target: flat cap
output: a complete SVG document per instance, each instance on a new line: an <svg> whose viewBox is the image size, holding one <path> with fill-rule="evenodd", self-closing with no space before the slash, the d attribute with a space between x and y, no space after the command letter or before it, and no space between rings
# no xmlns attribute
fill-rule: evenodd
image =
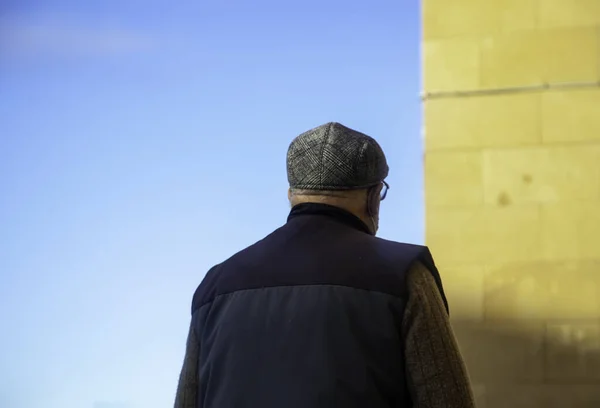
<svg viewBox="0 0 600 408"><path fill-rule="evenodd" d="M294 189L315 190L348 190L366 188L373 186L381 182L387 177L389 170L385 155L379 144L371 137L335 122L331 122L310 130L300 135L293 140L289 147L287 155L287 172L290 188Z"/></svg>

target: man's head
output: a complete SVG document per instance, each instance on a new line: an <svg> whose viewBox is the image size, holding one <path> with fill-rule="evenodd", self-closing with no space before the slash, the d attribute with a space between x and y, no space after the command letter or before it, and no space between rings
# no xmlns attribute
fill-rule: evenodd
<svg viewBox="0 0 600 408"><path fill-rule="evenodd" d="M302 134L292 141L287 153L287 170L290 187L288 195L292 206L307 202L328 204L339 207L351 212L363 220L375 234L378 228L380 202L385 196L388 187L384 180L387 176L389 170L385 156L380 146L373 138L337 123L327 123Z"/></svg>

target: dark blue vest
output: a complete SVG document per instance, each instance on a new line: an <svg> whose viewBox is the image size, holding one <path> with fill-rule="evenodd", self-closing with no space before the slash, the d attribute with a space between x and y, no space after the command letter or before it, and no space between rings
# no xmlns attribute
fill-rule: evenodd
<svg viewBox="0 0 600 408"><path fill-rule="evenodd" d="M195 293L192 306L193 324L200 340L200 407L205 408L283 408L343 407L350 408L407 407L411 405L405 382L401 324L407 297L406 274L413 262L420 261L430 269L445 300L440 278L429 251L426 247L383 240L370 235L366 226L359 218L339 208L318 204L302 204L293 208L286 224L262 240L211 269Z"/></svg>

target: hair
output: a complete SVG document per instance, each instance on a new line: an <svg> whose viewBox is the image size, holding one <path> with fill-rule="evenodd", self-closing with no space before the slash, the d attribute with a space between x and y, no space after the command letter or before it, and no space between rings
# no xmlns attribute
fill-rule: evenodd
<svg viewBox="0 0 600 408"><path fill-rule="evenodd" d="M367 224L372 223L373 234L375 234L378 228L378 204L373 202L375 196L372 195L371 188L365 189L341 190L317 190L295 189L291 188L289 191L290 207L303 203L315 203L332 205L343 209L352 213L360 218Z"/></svg>
<svg viewBox="0 0 600 408"><path fill-rule="evenodd" d="M311 202L327 204L338 206L348 209L349 208L356 208L359 203L366 202L367 198L367 189L341 190L321 190L295 189L291 188L290 191L290 204L293 205L305 202Z"/></svg>
<svg viewBox="0 0 600 408"><path fill-rule="evenodd" d="M345 198L349 198L353 195L352 193L357 190L318 190L296 189L290 189L292 196L321 196L326 197Z"/></svg>

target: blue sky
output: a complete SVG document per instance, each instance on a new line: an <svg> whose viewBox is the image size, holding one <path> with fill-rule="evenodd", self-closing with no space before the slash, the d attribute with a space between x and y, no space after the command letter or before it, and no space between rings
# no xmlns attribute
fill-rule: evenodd
<svg viewBox="0 0 600 408"><path fill-rule="evenodd" d="M10 1L0 7L0 264L0 406L10 408L85 408L101 401L123 402L134 408L163 408L171 404L183 353L191 296L207 269L282 225L289 210L286 197L285 152L295 135L326 122L337 121L376 137L389 156L391 190L383 206L380 237L422 244L424 231L419 60L419 2L332 0L294 2L241 0L164 3L123 0L88 1Z"/></svg>

